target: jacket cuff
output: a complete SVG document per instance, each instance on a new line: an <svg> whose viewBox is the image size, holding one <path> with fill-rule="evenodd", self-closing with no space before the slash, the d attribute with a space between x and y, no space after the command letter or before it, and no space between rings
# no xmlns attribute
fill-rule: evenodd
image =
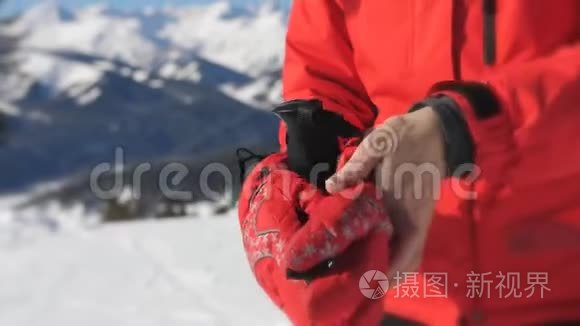
<svg viewBox="0 0 580 326"><path fill-rule="evenodd" d="M447 170L447 176L454 176L461 177L465 172L461 173L461 167L466 164L474 164L474 144L464 117L462 112L457 103L449 97L440 95L441 96L431 96L413 106L409 112L413 112L428 107L432 108L438 116L444 141L445 149L445 155Z"/></svg>
<svg viewBox="0 0 580 326"><path fill-rule="evenodd" d="M473 140L474 150L474 162L483 172L490 176L498 176L503 174L509 166L513 166L515 158L515 141L513 137L513 128L507 112L502 106L502 102L493 89L485 84L474 82L450 81L436 84L430 91L431 96L439 97L444 96L453 100L462 113Z"/></svg>

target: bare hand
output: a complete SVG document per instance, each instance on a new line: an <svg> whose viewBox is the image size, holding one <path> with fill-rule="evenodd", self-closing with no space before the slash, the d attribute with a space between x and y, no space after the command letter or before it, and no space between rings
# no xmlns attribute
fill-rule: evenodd
<svg viewBox="0 0 580 326"><path fill-rule="evenodd" d="M441 181L445 176L446 167L445 158L445 147L439 119L433 108L425 108L415 112L390 118L370 133L363 141L347 164L326 182L327 192L334 193L367 180L375 170L377 184L383 192L394 228L393 254L389 269L389 274L391 278L399 272L414 272L420 266L426 241L434 210L436 199L438 199Z"/></svg>

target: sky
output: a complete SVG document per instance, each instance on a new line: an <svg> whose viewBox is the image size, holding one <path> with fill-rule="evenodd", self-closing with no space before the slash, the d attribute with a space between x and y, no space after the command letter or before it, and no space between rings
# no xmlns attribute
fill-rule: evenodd
<svg viewBox="0 0 580 326"><path fill-rule="evenodd" d="M161 7L167 5L185 5L195 3L211 3L219 0L5 0L1 10L3 14L10 14L19 12L29 7L44 1L53 1L58 3L64 7L72 9L81 7L93 4L104 3L110 7L125 10L141 9L148 6ZM229 0L232 2L238 4L245 4L249 2L257 3L261 0ZM291 0L275 0L287 6L288 6Z"/></svg>

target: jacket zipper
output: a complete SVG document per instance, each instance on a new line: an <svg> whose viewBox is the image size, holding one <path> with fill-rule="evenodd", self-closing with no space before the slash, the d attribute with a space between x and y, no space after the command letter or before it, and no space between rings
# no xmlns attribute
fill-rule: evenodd
<svg viewBox="0 0 580 326"><path fill-rule="evenodd" d="M462 79L461 62L461 49L463 45L464 39L464 35L463 33L465 25L465 9L461 0L452 0L452 24L451 45L452 69L453 79L458 81Z"/></svg>
<svg viewBox="0 0 580 326"><path fill-rule="evenodd" d="M485 65L491 66L495 64L496 58L496 0L484 0L483 3L483 57Z"/></svg>

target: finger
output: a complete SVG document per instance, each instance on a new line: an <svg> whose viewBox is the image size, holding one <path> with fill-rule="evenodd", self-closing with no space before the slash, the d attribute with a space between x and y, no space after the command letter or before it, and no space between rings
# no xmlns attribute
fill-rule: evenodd
<svg viewBox="0 0 580 326"><path fill-rule="evenodd" d="M370 174L381 160L383 156L373 154L371 147L374 131L360 144L349 161L345 164L343 168L338 171L330 178L326 182L326 188L329 193L335 193L364 181Z"/></svg>
<svg viewBox="0 0 580 326"><path fill-rule="evenodd" d="M388 232L392 227L386 222L384 208L377 202L370 199L357 201L347 200L339 196L325 196L320 198L307 209L308 221L294 233L288 240L281 256L289 269L301 272L306 271L326 260L340 255L355 242L366 237L378 228L382 228ZM347 210L352 213L344 215Z"/></svg>
<svg viewBox="0 0 580 326"><path fill-rule="evenodd" d="M376 169L375 182L384 192L390 192L396 195L398 189L393 189L393 160L389 157L382 161Z"/></svg>

